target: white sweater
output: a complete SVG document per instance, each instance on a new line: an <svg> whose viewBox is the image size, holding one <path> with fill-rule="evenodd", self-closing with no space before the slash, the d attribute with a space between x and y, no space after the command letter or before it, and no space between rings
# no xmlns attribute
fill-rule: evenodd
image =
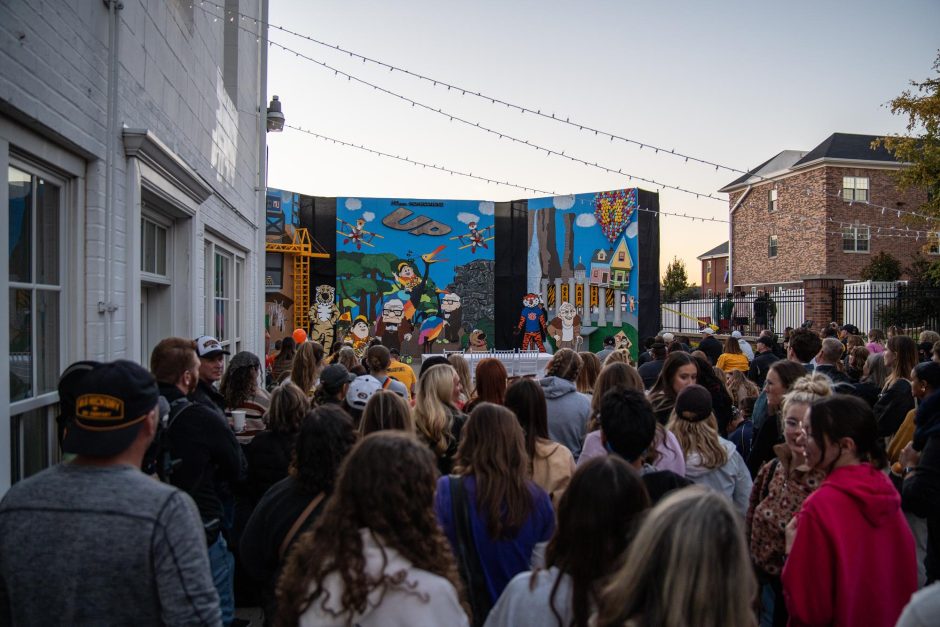
<svg viewBox="0 0 940 627"><path fill-rule="evenodd" d="M379 544L369 529L361 529L367 573L374 578L380 574L384 561L384 573L388 575L405 572L405 578L399 586L373 589L368 596L368 607L365 613L353 615L351 623L363 627L436 627L442 625L469 626L468 617L460 605L456 589L447 579L415 567L393 548ZM323 609L323 597L316 599L300 618L300 626L305 627L339 627L347 625L349 615L345 613L335 616ZM335 612L339 612L343 584L339 574L333 573L327 577L324 583L329 595L327 607Z"/></svg>

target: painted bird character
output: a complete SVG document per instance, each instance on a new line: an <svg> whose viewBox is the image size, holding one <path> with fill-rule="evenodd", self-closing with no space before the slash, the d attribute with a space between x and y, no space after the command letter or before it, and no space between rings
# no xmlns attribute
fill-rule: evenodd
<svg viewBox="0 0 940 627"><path fill-rule="evenodd" d="M424 354L432 352L434 341L444 332L445 328L448 324L445 320L436 315L437 311L431 310L427 316L421 323L418 339L418 343L423 349Z"/></svg>

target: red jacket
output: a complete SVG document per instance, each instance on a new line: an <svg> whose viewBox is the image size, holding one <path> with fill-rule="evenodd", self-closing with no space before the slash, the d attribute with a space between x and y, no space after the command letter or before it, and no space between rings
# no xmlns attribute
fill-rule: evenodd
<svg viewBox="0 0 940 627"><path fill-rule="evenodd" d="M796 538L782 573L783 588L791 626L842 625L847 626L864 625L868 627L893 626L918 586L914 540L900 507L900 499L895 488L884 474L867 463L835 469L817 491L808 497L799 513Z"/></svg>

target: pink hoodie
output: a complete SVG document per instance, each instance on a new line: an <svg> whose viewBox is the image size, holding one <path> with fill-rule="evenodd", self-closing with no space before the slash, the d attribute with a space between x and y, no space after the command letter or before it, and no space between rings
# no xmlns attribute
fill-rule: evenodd
<svg viewBox="0 0 940 627"><path fill-rule="evenodd" d="M782 580L791 626L840 625L893 626L917 587L917 572L914 541L900 507L900 498L895 488L884 474L867 463L837 468L804 503L799 513L796 538L782 573Z"/></svg>

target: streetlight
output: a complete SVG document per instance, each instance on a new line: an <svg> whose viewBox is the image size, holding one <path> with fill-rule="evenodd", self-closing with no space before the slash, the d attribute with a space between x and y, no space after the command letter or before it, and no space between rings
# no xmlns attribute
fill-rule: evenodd
<svg viewBox="0 0 940 627"><path fill-rule="evenodd" d="M284 127L285 117L282 112L281 103L278 96L274 95L267 108L267 132L282 132Z"/></svg>

